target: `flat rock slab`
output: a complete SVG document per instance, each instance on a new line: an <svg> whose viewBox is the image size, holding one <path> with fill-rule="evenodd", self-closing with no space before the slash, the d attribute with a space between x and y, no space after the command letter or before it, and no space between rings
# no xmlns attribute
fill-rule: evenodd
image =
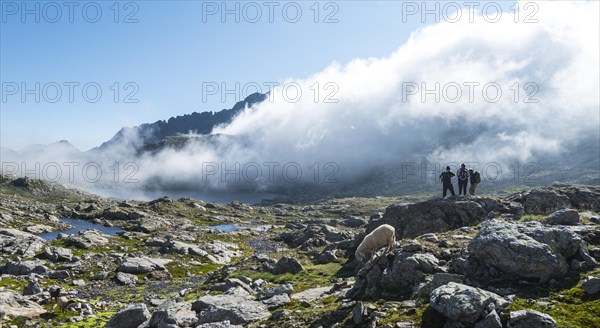
<svg viewBox="0 0 600 328"><path fill-rule="evenodd" d="M292 299L302 301L312 301L328 296L327 292L333 288L333 286L329 286L327 287L319 287L308 289L298 293L292 294L291 297Z"/></svg>
<svg viewBox="0 0 600 328"><path fill-rule="evenodd" d="M231 324L238 325L243 325L255 321L265 320L271 316L266 305L260 302L247 299L243 297L231 295L224 295L210 296L201 297L192 303L192 309L198 313L199 324L212 323L219 323L228 320Z"/></svg>
<svg viewBox="0 0 600 328"><path fill-rule="evenodd" d="M173 260L155 258L141 257L136 257L132 258L127 258L116 271L134 274L138 274L161 270L166 270L165 265L171 262Z"/></svg>
<svg viewBox="0 0 600 328"><path fill-rule="evenodd" d="M532 310L520 310L518 311L510 312L509 325L512 328L527 328L531 327L540 328L557 328L557 323L553 318L547 314Z"/></svg>

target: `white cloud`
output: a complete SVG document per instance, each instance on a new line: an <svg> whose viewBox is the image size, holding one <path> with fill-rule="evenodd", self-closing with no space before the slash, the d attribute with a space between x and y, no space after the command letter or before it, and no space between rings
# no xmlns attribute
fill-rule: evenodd
<svg viewBox="0 0 600 328"><path fill-rule="evenodd" d="M250 135L256 141L251 148L227 155L224 159L256 160L266 158L312 162L334 160L342 167L355 169L388 160L400 160L422 150L433 160L467 160L509 162L513 160L530 160L535 153L558 153L564 144L587 138L597 137L599 121L598 76L599 71L598 2L561 2L539 2L538 23L514 23L512 15L505 15L499 23L490 23L478 16L475 22L440 23L415 31L407 42L387 58L357 59L343 66L337 63L300 82L305 95L297 104L284 101L279 89L274 91L275 100L246 111L230 124L218 129L218 133ZM456 104L442 99L437 104L431 94L422 102L419 93L402 102L402 87L405 82L425 83L428 88L448 86L448 96L454 99L454 82L462 87L462 97ZM313 102L309 87L316 83L334 82L339 86L338 103ZM503 95L497 103L486 102L482 94L482 86L490 82L498 83ZM469 89L463 83L476 82L474 102L468 100ZM533 97L538 103L523 103L524 97L535 90L540 88ZM515 103L514 83L519 83L519 99ZM534 82L528 89L524 89L526 82ZM495 96L494 89L489 89L490 98ZM452 140L461 141L458 146Z"/></svg>

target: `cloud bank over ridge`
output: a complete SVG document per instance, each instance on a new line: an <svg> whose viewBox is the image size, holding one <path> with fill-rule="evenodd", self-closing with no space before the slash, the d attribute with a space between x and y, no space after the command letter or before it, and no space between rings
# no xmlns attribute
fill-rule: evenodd
<svg viewBox="0 0 600 328"><path fill-rule="evenodd" d="M145 183L182 184L210 189L219 189L248 184L252 188L268 187L270 183L295 181L297 168L285 164L297 163L302 171L301 182L322 182L334 171L334 178L349 181L368 173L374 169L422 159L437 163L459 162L502 163L536 161L547 156L558 156L590 142L597 145L600 136L599 63L599 3L595 1L581 2L538 2L537 23L514 22L514 17L505 13L500 21L492 23L477 14L473 23L463 19L456 23L440 22L415 31L407 41L388 57L356 59L344 65L336 63L302 80L291 79L282 83L293 82L298 88L273 88L269 99L244 111L230 123L216 128L212 133L223 135L209 142L193 142L182 149L168 149L136 158L139 168L136 178ZM241 182L232 174L223 176L223 169L235 170L242 173Z"/></svg>

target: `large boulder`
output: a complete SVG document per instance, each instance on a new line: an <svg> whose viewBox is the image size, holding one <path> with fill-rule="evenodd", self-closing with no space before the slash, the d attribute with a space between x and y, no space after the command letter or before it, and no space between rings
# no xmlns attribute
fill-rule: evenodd
<svg viewBox="0 0 600 328"><path fill-rule="evenodd" d="M62 237L65 244L69 246L73 246L84 249L94 248L100 246L108 244L109 242L108 236L95 229L90 229L88 230L82 231L75 234L69 235Z"/></svg>
<svg viewBox="0 0 600 328"><path fill-rule="evenodd" d="M176 302L176 300L168 300L159 305L152 315L149 324L149 328L156 328L171 325L178 327L195 327L198 320L197 315L192 309L192 304L188 302Z"/></svg>
<svg viewBox="0 0 600 328"><path fill-rule="evenodd" d="M283 274L287 273L296 274L304 270L304 269L300 262L294 258L288 257L283 257L279 260L278 260L271 271L274 274Z"/></svg>
<svg viewBox="0 0 600 328"><path fill-rule="evenodd" d="M425 281L426 275L441 271L438 259L430 254L425 254L405 252L400 252L394 255L384 255L385 250L380 250L359 270L356 276L356 282L352 288L347 292L346 296L355 299L372 299L387 298L392 299L410 295L413 288Z"/></svg>
<svg viewBox="0 0 600 328"><path fill-rule="evenodd" d="M45 244L45 242L42 238L29 233L20 231L20 230L9 228L2 228L0 231L0 251L6 254L13 255L17 255L26 258L31 258L41 251Z"/></svg>
<svg viewBox="0 0 600 328"><path fill-rule="evenodd" d="M310 224L304 227L301 225L288 224L289 229L294 227L301 228L303 227L303 231L293 231L280 234L279 239L286 243L292 248L300 247L304 250L308 250L317 247L327 245L326 235L331 232L329 227L323 224Z"/></svg>
<svg viewBox="0 0 600 328"><path fill-rule="evenodd" d="M0 273L18 276L24 275L28 275L32 273L43 275L47 274L49 270L47 266L45 261L39 260L18 261L14 261L10 260L7 263L0 267Z"/></svg>
<svg viewBox="0 0 600 328"><path fill-rule="evenodd" d="M71 250L67 248L53 246L45 247L44 252L38 255L39 258L45 258L53 262L66 261L71 261L73 254Z"/></svg>
<svg viewBox="0 0 600 328"><path fill-rule="evenodd" d="M425 274L432 274L439 270L439 260L434 256L430 254L414 254L406 252L401 252L396 255L394 260L388 268L383 272L380 283L381 287L386 290L401 290L407 288L412 288L419 283L425 281Z"/></svg>
<svg viewBox="0 0 600 328"><path fill-rule="evenodd" d="M556 211L550 215L545 219L546 223L553 225L576 225L580 223L579 219L580 219L578 211L573 209L561 209Z"/></svg>
<svg viewBox="0 0 600 328"><path fill-rule="evenodd" d="M337 260L336 251L335 249L331 250L324 250L324 251L320 253L315 255L315 259L318 264L325 264L333 262Z"/></svg>
<svg viewBox="0 0 600 328"><path fill-rule="evenodd" d="M503 273L513 276L546 280L552 277L562 277L566 274L568 267L565 257L557 250L553 250L551 246L535 239L519 231L517 224L496 220L492 220L485 223L475 237L469 244L467 248L469 259L477 261L486 268L499 270ZM469 275L480 274L475 269L474 263L464 263L459 259L454 263L459 266L461 271Z"/></svg>
<svg viewBox="0 0 600 328"><path fill-rule="evenodd" d="M239 279L235 278L227 278L225 281L216 283L211 286L211 290L225 292L232 289L240 288L244 290L249 294L254 292L254 291L251 286L247 283Z"/></svg>
<svg viewBox="0 0 600 328"><path fill-rule="evenodd" d="M198 313L198 324L215 323L219 323L224 321L228 321L234 325L245 325L251 322L264 320L270 317L270 313L266 305L260 302L249 300L243 297L231 295L219 295L215 296L210 295L199 298L192 303L192 309Z"/></svg>
<svg viewBox="0 0 600 328"><path fill-rule="evenodd" d="M36 317L46 312L43 307L36 303L28 300L24 298L16 292L11 290L0 290L0 312L3 312L3 315L14 317L18 317L19 316L27 318L31 318ZM2 319L0 316L0 320Z"/></svg>
<svg viewBox="0 0 600 328"><path fill-rule="evenodd" d="M600 276L595 278L593 277L588 277L582 284L582 288L587 294L592 295L599 294L600 292Z"/></svg>
<svg viewBox="0 0 600 328"><path fill-rule="evenodd" d="M239 254L234 251L228 249L225 251L218 250L216 256L215 256L200 248L199 246L178 241L174 240L162 241L159 239L155 239L151 238L146 244L149 246L161 245L160 252L164 254L187 254L199 256L204 257L214 263L223 264L230 262L233 256L238 256ZM224 252L226 256L221 256Z"/></svg>
<svg viewBox="0 0 600 328"><path fill-rule="evenodd" d="M117 272L115 276L116 281L121 284L129 286L135 286L137 283L138 279L136 275L128 273L121 272Z"/></svg>
<svg viewBox="0 0 600 328"><path fill-rule="evenodd" d="M34 281L30 281L27 285L24 286L23 291L23 295L34 295L39 293L42 292L42 289L38 282Z"/></svg>
<svg viewBox="0 0 600 328"><path fill-rule="evenodd" d="M369 233L382 224L387 224L391 225L396 229L396 239L413 238L427 233L438 232L443 232L456 229L465 226L473 226L484 220L490 212L505 213L518 213L519 209L508 204L504 204L494 199L489 198L467 197L459 200L451 199L434 199L422 202L411 204L406 204L392 205L387 208L382 218L378 220L372 220L369 224L366 232Z"/></svg>
<svg viewBox="0 0 600 328"><path fill-rule="evenodd" d="M230 263L235 257L239 257L243 254L238 245L217 240L213 240L205 245L204 244L204 248L213 256L207 256L211 261L215 263L224 264ZM190 254L194 254L194 250L190 250ZM204 253L199 253L197 255L201 255Z"/></svg>
<svg viewBox="0 0 600 328"><path fill-rule="evenodd" d="M171 260L165 259L152 258L144 257L133 257L131 258L127 258L117 269L117 271L126 273L137 274L146 273L159 270L166 270L165 265L172 261Z"/></svg>
<svg viewBox="0 0 600 328"><path fill-rule="evenodd" d="M447 318L451 320L472 325L486 317L491 310L501 309L505 307L508 303L505 299L498 295L485 290L458 283L451 282L436 289L431 293L430 302L430 306Z"/></svg>
<svg viewBox="0 0 600 328"><path fill-rule="evenodd" d="M104 328L136 328L138 327L149 319L150 319L150 314L145 304L134 304L118 312L105 324Z"/></svg>
<svg viewBox="0 0 600 328"><path fill-rule="evenodd" d="M258 300L262 300L270 298L274 296L285 294L286 295L290 295L293 293L294 289L292 285L290 284L284 284L286 285L276 286L270 287L265 290L261 291L258 296Z"/></svg>
<svg viewBox="0 0 600 328"><path fill-rule="evenodd" d="M270 298L263 300L262 299L262 303L266 305L269 310L272 310L277 308L283 305L290 303L291 301L290 297L286 294L277 294L279 295L275 295Z"/></svg>
<svg viewBox="0 0 600 328"><path fill-rule="evenodd" d="M517 226L519 230L537 241L548 245L557 253L563 256L564 258L569 259L584 250L587 255L587 247L583 242L581 237L566 227L544 227L541 223L533 221L523 226L521 225Z"/></svg>
<svg viewBox="0 0 600 328"><path fill-rule="evenodd" d="M450 282L463 283L466 278L462 275L450 273L441 272L439 273L435 273L431 279L421 284L415 288L414 292L411 296L411 299L424 298L429 299L432 291Z"/></svg>
<svg viewBox="0 0 600 328"><path fill-rule="evenodd" d="M498 313L494 310L482 319L476 323L475 322L474 328L503 328L502 322Z"/></svg>

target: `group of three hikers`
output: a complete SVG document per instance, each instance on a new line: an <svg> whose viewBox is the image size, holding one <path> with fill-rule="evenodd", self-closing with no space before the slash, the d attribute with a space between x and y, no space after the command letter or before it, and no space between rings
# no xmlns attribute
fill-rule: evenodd
<svg viewBox="0 0 600 328"><path fill-rule="evenodd" d="M466 195L467 193L467 185L470 181L469 195L475 195L476 190L477 186L481 181L479 172L475 171L471 168L467 169L465 164L463 162L460 168L455 175L451 170L450 166L446 166L446 171L441 173L439 177L443 185L443 197L446 197L448 189L453 197L455 194L452 182L452 177L456 176L458 177L459 195L463 194Z"/></svg>

